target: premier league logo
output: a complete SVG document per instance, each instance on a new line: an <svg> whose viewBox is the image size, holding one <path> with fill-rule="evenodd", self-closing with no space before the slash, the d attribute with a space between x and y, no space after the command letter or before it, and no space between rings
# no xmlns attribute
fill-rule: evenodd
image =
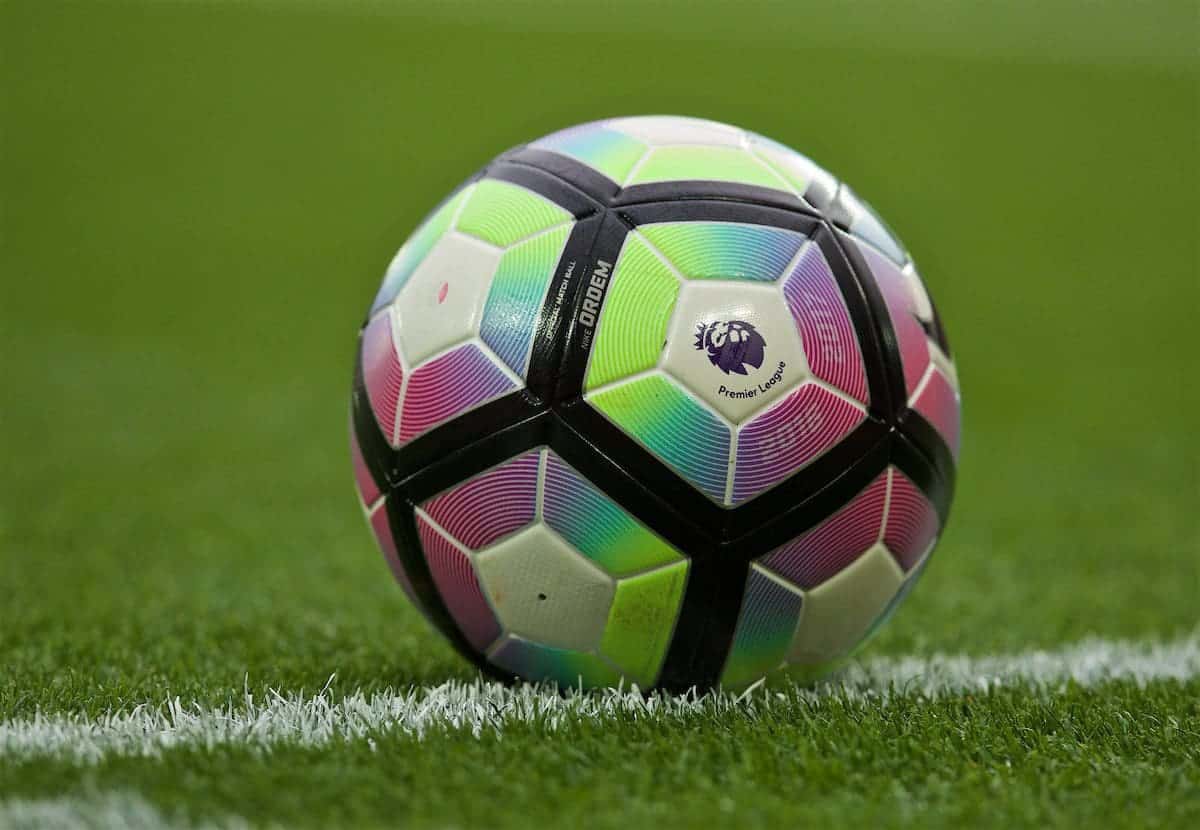
<svg viewBox="0 0 1200 830"><path fill-rule="evenodd" d="M696 337L695 349L705 351L711 363L726 373L747 374L747 367L760 368L764 359L765 341L752 324L738 320L718 321L699 325Z"/></svg>

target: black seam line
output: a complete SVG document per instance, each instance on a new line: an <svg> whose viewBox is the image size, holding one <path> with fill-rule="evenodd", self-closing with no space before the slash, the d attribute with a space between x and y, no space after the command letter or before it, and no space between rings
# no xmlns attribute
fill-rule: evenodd
<svg viewBox="0 0 1200 830"><path fill-rule="evenodd" d="M667 650L656 681L656 686L673 693L714 688L718 683L736 632L749 566L748 562L717 557L706 561L692 560L688 570L687 581Z"/></svg>
<svg viewBox="0 0 1200 830"><path fill-rule="evenodd" d="M957 466L948 446L934 427L917 411L908 409L896 433L897 439L913 450L919 460L929 468L930 474L936 478L927 489L916 482L936 506L944 524L957 482Z"/></svg>
<svg viewBox="0 0 1200 830"><path fill-rule="evenodd" d="M887 457L881 453L892 427L868 416L844 439L830 451L760 495L733 509L714 503L583 401L575 401L573 405L556 411L556 425L567 431L571 439L591 449L589 456L575 464L599 489L661 536L686 549L695 543L695 533L701 534L705 542L731 552L720 555L752 558L809 528L826 516L826 510L840 507L836 494L841 493L847 501L868 483L871 477L886 468ZM560 449L552 439L551 448Z"/></svg>
<svg viewBox="0 0 1200 830"><path fill-rule="evenodd" d="M891 424L897 424L905 408L907 398L902 361L894 327L882 293L865 259L855 246L848 244L843 236L844 232L827 222L833 240L848 262L866 300L872 324L870 334L875 340L884 362L885 386L883 390L887 396L880 404Z"/></svg>
<svg viewBox="0 0 1200 830"><path fill-rule="evenodd" d="M858 248L858 241L850 232L827 220L828 234L851 266L851 271L864 293L872 324L871 333L882 353L887 385L886 419L896 428L898 440L903 437L905 446L911 447L930 465L934 476L909 476L935 506L943 523L948 515L956 477L956 465L947 445L938 432L917 412L907 405L907 387L899 345L891 315L873 272ZM841 195L846 186L840 185L831 210L844 210ZM900 458L906 458L904 452L900 449Z"/></svg>
<svg viewBox="0 0 1200 830"><path fill-rule="evenodd" d="M680 201L714 201L726 204L766 208L816 219L829 230L830 235L851 266L850 270L864 295L872 323L872 333L885 356L893 350L898 364L899 356L890 316L878 314L879 297L873 296L878 290L873 281L861 279L860 271L870 275L870 269L857 251L850 248L841 237L850 234L847 220L851 217L842 200L842 193L849 188L840 180L827 210L823 210L786 191L735 182L692 180L635 185L623 188L593 168L568 156L550 151L537 151L525 144L512 148L474 174L468 182L487 176L499 166L511 165L530 169L550 177L592 202L599 213L607 213L606 208L635 208L660 204L667 206ZM613 183L617 190L611 197L591 192L579 183L520 156L526 152L550 153L558 165L576 170L583 178L598 177ZM891 389L889 410L894 424L903 414L902 396L897 397ZM622 210L618 210L621 220L631 228L637 227L637 220ZM650 191L645 198L626 199L622 197L634 190ZM806 233L815 241L819 229L812 229ZM589 258L599 235L599 230L587 255ZM549 194L540 194L565 207ZM900 367L901 390L903 386L903 369ZM581 221L591 214L577 217Z"/></svg>
<svg viewBox="0 0 1200 830"><path fill-rule="evenodd" d="M820 492L803 503L802 508L810 514L803 529L780 525L776 539L761 539L752 546L738 542L721 544L716 557L694 558L676 624L658 680L660 687L677 692L695 688L712 688L718 684L735 637L751 562L827 517L864 488L886 468L891 458L891 432L884 434L869 452L835 478Z"/></svg>
<svg viewBox="0 0 1200 830"><path fill-rule="evenodd" d="M387 483L386 476L380 466L380 445L388 447L371 411L363 382L360 353L357 357L352 405L354 439L358 442L368 470L384 497L383 506L400 563L412 587L418 608L425 616L450 642L454 648L490 675L497 676L496 670L483 662L468 642L447 608L436 587L417 534L415 513L412 502Z"/></svg>
<svg viewBox="0 0 1200 830"><path fill-rule="evenodd" d="M714 541L707 530L696 522L658 491L648 486L617 463L589 436L556 411L553 415L555 431L551 434L549 448L578 470L594 486L624 510L660 536L693 558L697 555L703 557L703 551ZM623 479L620 490L611 485L610 480ZM691 485L680 479L678 484L691 490ZM602 486L605 482L610 482L609 487Z"/></svg>
<svg viewBox="0 0 1200 830"><path fill-rule="evenodd" d="M620 208L641 206L647 204L710 200L769 207L801 214L815 218L825 218L820 210L789 191L779 190L762 186L727 181L692 179L634 185L621 189L611 202L611 206Z"/></svg>
<svg viewBox="0 0 1200 830"><path fill-rule="evenodd" d="M553 322L554 332L544 354L533 354L526 375L537 378L541 397L552 404L558 399L568 353L578 319L580 295L591 271L595 250L606 220L610 213L607 209L602 209L586 222L594 222L594 230L577 258L562 302L559 306L561 316ZM547 323L547 315L553 315L558 287L569 278L562 270L567 257L570 243L568 243L555 270L556 277L552 279L535 326L535 338L541 336L544 343L546 336L541 330ZM587 230L582 221L577 224L581 233Z"/></svg>
<svg viewBox="0 0 1200 830"><path fill-rule="evenodd" d="M615 217L625 228L625 238L632 231L636 231L638 225L632 217L621 208L617 207L609 208L609 214ZM622 251L624 244L624 238L622 241ZM648 242L643 236L643 241Z"/></svg>
<svg viewBox="0 0 1200 830"><path fill-rule="evenodd" d="M810 238L823 226L822 217L787 207L709 195L689 199L653 200L627 205L620 205L613 208L629 223L636 226L661 222L718 221L748 223L794 232ZM702 211L707 211L707 215L695 215Z"/></svg>
<svg viewBox="0 0 1200 830"><path fill-rule="evenodd" d="M944 524L949 511L949 501L953 493L956 474L956 465L947 445L938 432L917 412L907 405L907 387L899 345L891 315L872 271L858 248L858 241L849 231L831 223L829 235L851 265L851 270L864 293L872 323L872 334L882 352L889 397L886 405L887 419L904 439L931 467L940 485L926 476L910 477L934 504ZM834 209L844 209L840 195L846 187L841 185L834 200Z"/></svg>
<svg viewBox="0 0 1200 830"><path fill-rule="evenodd" d="M918 410L910 408L902 415L898 430L920 450L922 454L944 478L953 479L956 475L956 463L948 444L936 427Z"/></svg>
<svg viewBox="0 0 1200 830"><path fill-rule="evenodd" d="M819 522L826 514L859 491L887 462L873 459L887 433L850 459L837 460L837 475L805 481L804 470L738 508L727 509L705 501L713 516L707 521L696 515L696 502L707 499L641 447L631 470L611 457L605 442L546 405L529 406L519 418L403 475L388 478L389 470L405 466L395 460L403 451L387 450L393 457L381 460L384 438L379 433L369 409L359 409L356 431L376 483L384 493L396 494L416 504L523 453L545 445L586 476L593 486L661 537L695 558L717 555L750 560ZM765 517L733 536L723 533L728 515L740 512L744 515ZM652 487L638 471L654 470L662 469L676 485ZM617 438L619 449L631 450L632 439L623 436ZM695 496L680 505L672 496L673 491ZM442 436L429 433L421 437L433 444L442 444ZM880 422L873 422L864 436L884 427ZM443 433L454 430L453 423L436 428ZM485 413L482 419L494 423Z"/></svg>
<svg viewBox="0 0 1200 830"><path fill-rule="evenodd" d="M394 487L392 491L401 493L414 504L418 505L482 473L535 449L550 445L550 435L552 414L546 407L540 407L535 414L518 422L507 424L482 440L475 442L469 449L471 453L454 453L425 467Z"/></svg>
<svg viewBox="0 0 1200 830"><path fill-rule="evenodd" d="M576 220L583 219L604 210L605 206L581 191L576 187L547 171L530 165L519 165L512 162L496 162L486 170L484 179L512 183L530 190L568 212Z"/></svg>
<svg viewBox="0 0 1200 830"><path fill-rule="evenodd" d="M852 461L844 465L842 472L834 476L823 485L813 490L791 507L778 513L770 519L738 536L722 541L723 548L746 550L745 558L750 561L814 527L864 489L888 465L883 450L889 446L891 431L885 431L868 449ZM795 479L803 469L780 485Z"/></svg>
<svg viewBox="0 0 1200 830"><path fill-rule="evenodd" d="M926 295L928 299L932 313L935 339L939 347L950 361L954 359L946 332L936 303L929 294L928 289L926 289ZM914 270L916 269L915 263L910 258L910 262L913 266ZM918 279L924 280L918 275Z"/></svg>
<svg viewBox="0 0 1200 830"><path fill-rule="evenodd" d="M761 535L771 535L776 527L787 527L810 502L829 487L829 481L803 481L812 476L795 476L738 508L727 508L714 504L628 436L614 434L611 442L574 424L569 410L585 406L597 424L609 427L609 422L582 400L575 397L564 410L561 402L556 405L556 423L570 430L595 458L610 466L622 485L599 488L660 534L689 550L697 543L686 531L671 533L660 515L629 508L642 503L639 499L624 499L618 490L634 489L648 495L656 490L644 482L647 472L662 473L671 482L659 490L654 500L677 516L692 514L683 524L738 544L751 551L760 546L753 541ZM560 443L545 436L515 437L525 434L521 426L535 423L545 410L545 405L532 402L519 390L475 409L433 429L396 451L381 438L374 450L367 450L376 467L372 476L378 478L380 457L387 458L383 490L413 490L417 501L444 488L417 485L430 479L442 480L445 488L543 442L561 452ZM464 430L479 437L440 458L438 453L446 435L462 434ZM729 535L730 526L758 513L764 518L751 529ZM617 463L608 454L615 450L635 457L633 467ZM845 469L860 464L867 451L839 462ZM682 506L665 493L688 494ZM797 499L791 508L778 503L780 498ZM498 419L498 407L517 406ZM368 404L365 413L372 429L377 432ZM710 516L698 521L697 505ZM869 415L864 424L884 425ZM511 454L499 453L495 445L507 446ZM453 475L435 473L452 469L461 471ZM597 469L586 463L593 476L597 476ZM502 429L495 429L498 422L507 423ZM774 500L776 508L765 508ZM479 463L480 455L489 463Z"/></svg>
<svg viewBox="0 0 1200 830"><path fill-rule="evenodd" d="M581 347L581 342L588 334L583 329L580 320L580 313L586 298L585 284L590 283L594 264L600 260L602 255L615 266L629 230L615 211L605 210L602 219L598 222L595 235L592 241L577 280L571 300L571 316L564 333L557 368L557 380L552 398L556 405L560 402L573 400L581 395L590 351ZM602 289L601 304L607 293L610 285L606 282ZM595 336L595 326L590 326L591 336Z"/></svg>
<svg viewBox="0 0 1200 830"><path fill-rule="evenodd" d="M356 422L356 432L373 478L383 493L401 494L415 504L525 452L545 445L581 472L599 490L657 534L699 560L711 555L749 561L805 531L854 496L892 460L918 485L944 515L949 503L940 493L953 488L955 469L947 447L917 412L906 420L904 432L888 431L854 459L838 463L841 472L814 489L794 493L800 478L792 477L773 489L796 501L791 507L768 511L770 518L738 535L730 537L713 536L713 530L686 505L679 506L660 488L653 488L608 455L601 442L560 413L541 405L530 408L525 416L413 471L402 479L389 481L380 466L378 450L383 438L372 441L368 433L379 433L369 410L357 409L355 415L365 415L369 423ZM913 452L879 456L879 449L899 433ZM774 491L768 492L733 510L712 506L718 517L753 506ZM649 454L636 465L645 470L645 463L666 467ZM691 485L679 478L678 487L690 493Z"/></svg>
<svg viewBox="0 0 1200 830"><path fill-rule="evenodd" d="M621 184L598 170L565 154L550 150L525 145L500 155L495 161L506 163L518 164L542 170L564 181L605 206L621 189Z"/></svg>
<svg viewBox="0 0 1200 830"><path fill-rule="evenodd" d="M933 506L939 518L939 533L943 530L949 515L955 488L955 481L953 475L948 477L942 474L914 444L909 437L897 431L893 433L890 463L903 473L914 483Z"/></svg>
<svg viewBox="0 0 1200 830"><path fill-rule="evenodd" d="M507 412L508 417L501 419L515 425L534 418L544 409L543 405L527 400L527 391L517 391L476 409L434 429L399 450L394 450L389 446L383 454L389 462L381 489L385 490L408 481L429 465L446 460L437 458L437 452L445 436L450 433L461 433L468 422L482 418L476 429L467 431L479 434L476 439L452 452L450 457L466 459L475 453L476 448L491 443L496 423L496 407L518 405L520 410ZM725 508L712 505L714 518L699 523L711 532L715 528L737 521L738 517L753 512L754 508L769 496L769 492L737 508ZM638 464L641 470L667 466L648 453ZM595 452L604 454L600 444L579 430L573 429ZM914 439L927 455L936 461L935 450L929 448L929 442L922 441L919 432ZM773 525L784 521L794 511L786 510L762 524ZM943 478L947 476L946 469L953 470L953 460L937 464ZM638 475L616 465L622 475L632 482L638 481ZM733 534L740 541L747 541L754 536L754 531ZM379 471L377 463L372 465L372 474L379 486ZM374 462L379 461L379 452L369 452ZM592 241L591 251L600 237L598 232ZM679 483L686 488L692 488L680 478ZM938 439L933 442L934 446L945 445ZM564 402L555 402L555 409L559 409ZM568 416L563 421L569 425L571 420ZM939 454L948 457L948 450ZM498 432L508 433L507 427ZM577 403L577 398L567 403ZM804 500L812 497L810 492Z"/></svg>
<svg viewBox="0 0 1200 830"><path fill-rule="evenodd" d="M638 473L630 473L628 465L617 464L616 467L627 481L639 481L649 471L661 471L661 475L654 475L662 481L667 482L665 487L659 488L668 493L679 493L684 502L676 507L677 512L682 509L685 513L693 513L697 510L708 516L697 523L712 533L717 533L723 539L736 539L743 542L748 541L754 537L758 529L767 525L786 524L787 518L791 517L794 510L784 506L767 516L762 505L771 503L773 493L769 491L741 506L731 508L710 504L708 499L693 488L651 453L643 451L643 457L635 459ZM607 444L617 450L625 450L631 440L625 435L613 435L611 442L600 435L593 436L590 430L575 426L569 410L581 404L589 409L589 405L580 401L580 391L572 390L574 394L568 400L559 395L553 396L553 408L563 415L563 423L572 427L572 431L595 451L608 458L603 448ZM743 205L725 202L721 203L720 212L742 213L738 207L742 207L760 215L741 217L755 219L770 219L767 223L777 228L794 222L787 222L787 217L797 218L796 212L778 209L778 207L755 205ZM833 245L835 250L845 255L844 246L840 245L837 232L826 223L806 218L802 228L818 246ZM604 235L604 219L600 219L596 232L588 248L589 254L582 257L584 267L578 270L579 275L574 288L575 300L572 311L578 307L579 286L583 284L583 277L587 275L587 267L594 256L596 247ZM871 313L871 309L862 295L854 296L848 291L840 274L842 270L839 263L831 264L839 281L839 288L847 303L852 309L857 306L865 306L865 315L867 323L873 323L878 316ZM876 372L870 370L877 364L888 359L881 349L872 354L864 348L866 360L869 370L869 378L872 382L872 404L880 397L880 388L875 377ZM558 362L559 374L564 373L574 342L577 310L570 319L568 335L563 341L563 346L559 353L564 356ZM789 492L796 494L800 501L808 501L815 493L810 481L808 491L794 493L799 488L799 484L787 487L787 483L798 481L797 476L782 485L772 489L781 492ZM612 240L607 240L613 249L613 256L617 253L629 228L622 228L619 234L613 234ZM582 387L582 373L586 372L586 354L579 350L575 350L581 357L573 371L581 375L577 379ZM737 525L745 526L747 517L754 516L757 511L763 517L760 522L754 522L754 528L745 531ZM616 226L620 227L636 217L626 217L621 214L625 211L606 211L607 216L625 220ZM461 431L462 419L470 420L470 413L444 427L454 427L456 432ZM857 277L856 269L852 266L848 270L851 276L851 282L860 289L862 284ZM430 443L435 443L443 436L438 433L428 433L425 438ZM456 456L464 456L470 451L470 445L454 452ZM405 464L397 463L397 467L420 468L425 465L409 463ZM601 421L607 426L607 421L598 415L595 420L595 428L602 428ZM858 464L858 458L850 459L839 459L843 464ZM678 204L662 203L660 206L669 211ZM532 363L529 374L535 374L540 363ZM485 431L475 443L484 443L488 438ZM488 427L493 427L496 421L492 420L484 425L480 425L482 431ZM641 447L628 446L628 452L637 452ZM669 505L673 499L667 496L666 500ZM413 456L414 450L409 450L409 456ZM398 481L394 475L392 481ZM826 236L833 238L827 241ZM879 360L871 360L875 356ZM489 457L494 453L486 453ZM760 210L767 215L761 215ZM491 417L490 410L487 417Z"/></svg>
<svg viewBox="0 0 1200 830"><path fill-rule="evenodd" d="M403 489L423 493L423 489L417 486L430 471L450 465L471 468L478 466L469 462L469 458L476 455L490 457L496 455L491 446L500 443L512 446L512 432L528 426L538 424L548 411L546 404L530 402L518 391L455 418L422 435L411 444L393 452L393 468L405 471L390 481L391 489ZM447 452L443 448L449 443L445 440L461 430L458 418L474 415L488 423L485 433L474 432L478 437ZM419 439L432 449L434 457L416 465L404 464L404 455ZM521 401L524 405L520 414L501 420L493 418L488 412L492 405L511 402ZM467 460L462 466L456 462ZM442 491L434 490L430 496ZM524 451L518 447L517 453Z"/></svg>
<svg viewBox="0 0 1200 830"><path fill-rule="evenodd" d="M868 337L859 336L857 345L862 360L869 393L868 411L886 421L891 411L887 374L887 355L880 340L873 335L875 316L862 282L852 263L838 244L836 232L828 222L822 221L811 237L829 266L856 333L866 332Z"/></svg>
<svg viewBox="0 0 1200 830"><path fill-rule="evenodd" d="M489 176L498 166L507 165L534 170L550 177L561 183L561 184L574 190L580 195L593 203L598 210L604 210L608 208L609 204L607 199L586 190L575 183L557 173L516 157L502 157L497 159L485 169L484 176ZM591 172L592 169L580 164Z"/></svg>
<svg viewBox="0 0 1200 830"><path fill-rule="evenodd" d="M388 495L384 506L401 563L426 617L447 639L455 649L487 676L510 683L515 678L487 661L484 652L476 651L450 613L434 581L420 542L414 505L393 493Z"/></svg>
<svg viewBox="0 0 1200 830"><path fill-rule="evenodd" d="M745 183L719 180L678 180L623 186L593 168L566 155L522 145L504 153L485 169L485 175L497 164L514 165L533 169L553 177L602 206L613 208L635 207L647 204L710 200L772 208L817 218L827 218L826 214L818 207L790 191ZM556 166L573 170L576 174L575 180L542 166L526 156L532 153L553 155ZM598 178L611 183L611 195L582 185L580 179Z"/></svg>
<svg viewBox="0 0 1200 830"><path fill-rule="evenodd" d="M362 368L361 339L356 350L351 395L351 423L354 439L359 444L359 452L378 491L382 494L387 494L391 487L382 462L392 450L379 429L366 390Z"/></svg>
<svg viewBox="0 0 1200 830"><path fill-rule="evenodd" d="M878 412L869 411L866 420L841 444L813 465L830 477L814 481L812 470L789 479L735 509L713 503L662 461L624 434L581 398L588 353L581 346L573 321L564 350L563 383L570 384L567 393L556 397L551 405L574 434L642 490L656 492L680 514L691 516L691 523L723 540L736 539L744 544L764 527L782 526L795 515L797 506L815 498L841 470L827 469L832 458L845 468L856 465L875 448L863 443L860 429L877 429L875 445L890 423L880 418ZM831 258L839 292L854 316L858 327L871 324L870 310L850 267L836 244L833 229L819 220L769 206L722 202L719 210L736 218L756 220L770 226L802 231ZM882 367L875 368L887 358L877 344L874 350L861 346L874 401L884 397ZM611 218L599 231L592 253L603 239L616 255L631 225L638 217L626 216L624 209L614 209L608 216L621 220L618 233L605 234ZM847 458L848 440L856 438L859 452ZM679 204L668 202L641 208L661 208L671 212ZM613 488L601 488L613 496ZM833 246L832 255L825 249L827 245Z"/></svg>
<svg viewBox="0 0 1200 830"><path fill-rule="evenodd" d="M470 453L477 446L492 440L496 433L529 420L546 409L546 405L523 389L514 390L458 415L417 436L398 448L391 446L375 424L369 400L363 385L361 395L356 395L356 400L362 400L362 416L356 408L355 417L369 420L374 429L370 434L379 438L370 438L373 460L378 469L377 483L385 483L384 489L399 486L428 467L446 459ZM458 438L449 452L445 451L446 439L454 436Z"/></svg>

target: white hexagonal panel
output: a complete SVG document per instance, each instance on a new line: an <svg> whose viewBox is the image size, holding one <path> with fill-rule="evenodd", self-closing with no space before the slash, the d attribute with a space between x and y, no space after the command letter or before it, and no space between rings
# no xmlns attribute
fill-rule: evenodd
<svg viewBox="0 0 1200 830"><path fill-rule="evenodd" d="M687 283L682 289L668 333L662 366L703 400L735 424L743 421L800 384L809 373L795 323L779 288L773 284L719 281Z"/></svg>
<svg viewBox="0 0 1200 830"><path fill-rule="evenodd" d="M815 190L831 198L837 190L838 184L836 178L805 156L784 145L759 135L752 134L748 135L750 151L763 160L783 177L797 194L802 196Z"/></svg>
<svg viewBox="0 0 1200 830"><path fill-rule="evenodd" d="M842 656L859 643L903 585L904 572L882 544L876 544L843 570L814 589L804 592L799 622L791 647L789 660L800 664L816 664Z"/></svg>
<svg viewBox="0 0 1200 830"><path fill-rule="evenodd" d="M703 119L675 116L636 116L610 120L604 124L610 128L618 130L647 144L658 146L695 144L717 146L742 147L745 143L745 135L741 129L725 124Z"/></svg>
<svg viewBox="0 0 1200 830"><path fill-rule="evenodd" d="M428 358L476 335L485 300L502 251L475 238L451 231L440 239L416 269L401 291L395 305L399 321L399 338L402 352L410 367L419 365Z"/></svg>
<svg viewBox="0 0 1200 830"><path fill-rule="evenodd" d="M578 553L556 533L539 522L477 555L476 566L491 604L506 631L547 646L587 651L599 648L615 589L614 581L597 566Z"/></svg>

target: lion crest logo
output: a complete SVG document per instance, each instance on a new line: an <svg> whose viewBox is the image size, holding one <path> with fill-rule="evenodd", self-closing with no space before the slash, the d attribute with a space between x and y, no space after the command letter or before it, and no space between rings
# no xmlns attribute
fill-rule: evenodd
<svg viewBox="0 0 1200 830"><path fill-rule="evenodd" d="M711 363L727 374L734 373L746 376L748 366L758 369L764 361L765 340L752 324L739 320L704 322L697 327L695 349L706 352Z"/></svg>

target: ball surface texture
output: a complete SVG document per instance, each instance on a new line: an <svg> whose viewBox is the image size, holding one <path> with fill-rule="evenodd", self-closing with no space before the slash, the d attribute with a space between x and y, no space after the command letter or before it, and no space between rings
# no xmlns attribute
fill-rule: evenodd
<svg viewBox="0 0 1200 830"><path fill-rule="evenodd" d="M960 419L957 375L941 322L910 257L895 236L848 187L799 153L751 132L690 117L617 118L566 129L506 152L454 191L415 231L392 260L361 330L352 404L352 450L360 498L381 549L409 599L465 654L491 675L587 687L634 684L643 689L744 688L785 664L818 674L849 653L889 616L919 577L945 522L953 492Z"/></svg>

